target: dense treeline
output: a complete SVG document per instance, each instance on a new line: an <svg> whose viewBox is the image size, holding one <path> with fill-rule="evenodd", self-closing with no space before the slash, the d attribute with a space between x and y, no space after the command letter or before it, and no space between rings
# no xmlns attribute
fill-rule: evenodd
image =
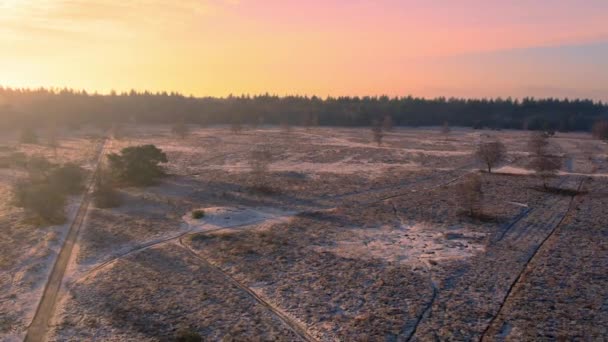
<svg viewBox="0 0 608 342"><path fill-rule="evenodd" d="M38 90L0 88L0 125L7 127L18 125L29 125L38 126L47 124L72 125L88 124L109 125L118 122L157 123L173 123L179 120L187 123L212 124L238 123L243 124L273 124L288 123L294 125L314 124L348 126L368 126L374 121L390 115L395 125L410 126L439 125L446 122L454 126L501 128L555 129L563 131L591 129L593 122L608 117L608 105L590 100L546 99L525 98L521 100L505 99L472 99L442 98L428 99L412 97L330 97L323 99L316 97L292 96L281 97L272 95L244 96L221 98L206 97L202 98L188 97L175 93L132 92L119 94L113 93L108 95L90 94L83 91L36 89Z"/></svg>

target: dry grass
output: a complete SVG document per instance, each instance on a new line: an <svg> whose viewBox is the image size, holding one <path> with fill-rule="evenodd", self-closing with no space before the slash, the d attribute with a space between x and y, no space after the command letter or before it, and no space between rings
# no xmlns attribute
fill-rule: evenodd
<svg viewBox="0 0 608 342"><path fill-rule="evenodd" d="M491 221L462 215L457 188L462 175L478 169L471 155L481 132L453 128L446 140L433 129L397 129L384 135L382 147L372 142L367 130L318 128L308 131L294 127L288 140L280 129L248 129L239 134L230 134L228 127L196 130L183 139L175 139L168 127L148 126L129 130L129 135L112 146L117 151L126 146L153 143L167 153L169 177L157 186L141 189L122 189L125 201L121 208L92 210L82 234L76 268L80 272L134 247L183 231L182 217L190 217L192 210L211 207L272 208L285 212L301 212L289 222L246 225L237 229L193 236L189 243L199 254L307 326L321 340L406 340L416 326L416 339L468 340L477 338L499 305L500 299L525 262L527 254L541 242L567 207L569 198L531 190L540 183L534 176L480 173L484 195L484 213ZM193 329L209 340L228 339L293 340L293 336L264 309L255 304L178 247L170 243L130 255L73 286L52 338L84 340L95 338L106 340L167 340L179 329ZM249 191L256 183L246 159L257 146L272 146L272 160L267 171L273 187L279 191L267 194ZM551 138L573 159L570 172L588 172L591 162L582 154L591 147L604 155L606 148L572 134ZM498 132L516 166L525 166L526 132ZM550 185L573 188L578 176L558 176ZM595 254L600 252L604 236L596 232L587 236ZM558 274L577 268L574 259L546 271ZM605 218L596 206L584 216L595 216L596 223ZM601 323L607 313L591 308L601 317L587 318ZM579 283L591 277L581 272ZM606 265L602 258L591 261ZM599 173L608 166L600 163Z"/></svg>

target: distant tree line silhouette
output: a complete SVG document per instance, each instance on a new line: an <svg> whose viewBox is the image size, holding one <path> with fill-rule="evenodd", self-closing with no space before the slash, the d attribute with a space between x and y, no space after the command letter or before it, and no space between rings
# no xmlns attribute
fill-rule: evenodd
<svg viewBox="0 0 608 342"><path fill-rule="evenodd" d="M224 98L183 96L177 93L130 92L118 94L114 92L107 95L94 94L66 89L17 89L0 87L0 128L9 128L17 125L36 126L52 124L74 126L89 124L107 126L122 122L147 123L195 123L203 125L219 124L248 125L270 124L342 126L367 126L390 117L391 123L397 126L436 126L448 122L452 126L467 126L477 128L546 130L570 131L591 130L594 122L608 118L608 104L585 99L536 99L532 98L516 99L480 99L440 98L428 99L409 96L405 97L320 97L260 95L229 96Z"/></svg>

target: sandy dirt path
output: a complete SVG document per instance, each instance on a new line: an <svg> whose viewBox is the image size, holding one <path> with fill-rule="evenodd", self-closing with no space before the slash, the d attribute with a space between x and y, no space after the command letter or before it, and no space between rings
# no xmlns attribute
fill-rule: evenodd
<svg viewBox="0 0 608 342"><path fill-rule="evenodd" d="M107 139L102 144L97 160L88 185L83 196L79 209L71 225L67 236L59 253L47 282L45 288L34 317L28 329L25 339L26 342L33 341L44 341L50 320L53 316L66 269L72 254L73 249L78 237L79 232L86 215L92 197L91 193L98 173L99 166L109 143Z"/></svg>

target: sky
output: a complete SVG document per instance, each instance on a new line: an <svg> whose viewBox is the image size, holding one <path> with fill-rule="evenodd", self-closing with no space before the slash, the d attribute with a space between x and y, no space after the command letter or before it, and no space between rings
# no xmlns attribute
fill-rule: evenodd
<svg viewBox="0 0 608 342"><path fill-rule="evenodd" d="M418 0L324 0L266 0L0 0L0 85L15 87L66 87L100 92L136 90L173 91L200 96L226 96L230 94L260 94L337 96L354 95L489 97L582 97L608 101L608 0Z"/></svg>

